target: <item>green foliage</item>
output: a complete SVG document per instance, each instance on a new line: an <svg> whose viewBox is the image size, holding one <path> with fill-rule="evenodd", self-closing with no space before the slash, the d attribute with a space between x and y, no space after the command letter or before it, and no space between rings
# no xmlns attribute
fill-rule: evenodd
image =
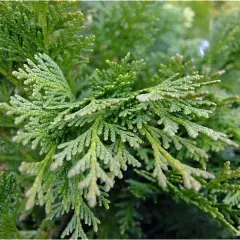
<svg viewBox="0 0 240 240"><path fill-rule="evenodd" d="M14 175L12 174L1 173L0 178L0 238L7 239L14 239L12 238L20 239L21 237L19 232L16 226L16 218L19 205L18 198L16 181Z"/></svg>
<svg viewBox="0 0 240 240"><path fill-rule="evenodd" d="M141 216L138 212L137 205L135 199L128 196L123 196L127 194L123 194L119 200L119 203L116 204L117 210L116 218L117 216L118 221L118 223L120 227L120 233L123 237L126 233L128 231L134 236L134 235L140 238L142 234L141 231L140 224Z"/></svg>
<svg viewBox="0 0 240 240"><path fill-rule="evenodd" d="M100 54L102 59L105 60L109 59L113 60L118 57L123 58L127 52L132 52L136 55L143 56L148 48L153 44L155 37L158 32L157 25L159 18L155 13L162 10L162 4L155 4L147 2L121 2L119 3L101 3L93 4L96 6L91 6L91 3L87 3L95 10L96 13L91 14L94 11L90 11L88 16L98 23L94 24L89 23L91 31L95 33L96 39L94 50L96 54ZM132 8L132 12L128 10Z"/></svg>
<svg viewBox="0 0 240 240"><path fill-rule="evenodd" d="M220 151L237 148L240 135L239 126L239 99L230 92L221 89L221 81L217 79L227 71L238 71L237 60L238 44L232 40L238 37L238 29L235 25L238 13L226 17L227 26L223 20L216 20L217 27L211 35L210 46L195 63L191 58L197 56L199 39L185 39L192 24L194 14L191 9L164 3L138 2L122 2L97 4L91 21L91 3L86 3L87 20L85 21L82 13L75 9L78 4L51 2L12 3L2 2L0 6L0 56L3 61L1 67L0 108L5 114L0 120L4 138L0 154L7 155L8 144L13 144L9 139L13 135L13 143L23 144L20 171L32 177L27 184L19 181L27 196L26 210L34 212L34 206L45 207L46 219L53 222L64 221L58 237L75 239L87 237L87 230L89 225L96 233L101 220L104 224L99 234L88 231L93 237L143 237L140 222L144 219L137 211L141 203L147 199L157 200L157 195L163 193L198 208L203 212L219 222L232 232L238 236L240 195L238 165L234 170L230 170L228 161L220 171L222 162L214 163ZM97 36L89 66L86 61L86 55L94 38L89 36L89 30ZM112 224L102 218L104 214L109 214L118 227L115 235L110 233ZM185 53L187 44L193 43L193 53L188 51L185 58L179 53ZM10 190L14 185L10 176L7 185ZM110 189L120 189L116 196L112 196ZM119 179L128 180L128 188ZM225 56L219 61L219 56L223 51ZM29 150L35 157L28 157ZM175 53L174 57L170 58L169 53ZM223 33L229 33L225 39ZM90 29L83 30L84 25ZM67 216L68 223L63 219ZM11 83L5 83L7 78Z"/></svg>
<svg viewBox="0 0 240 240"><path fill-rule="evenodd" d="M75 101L68 84L58 66L47 55L37 54L36 58L37 64L30 61L25 66L25 71L21 69L13 74L19 79L23 79L29 93L29 100L17 95L11 99L10 105L4 104L8 114L16 116L15 124L24 123L25 132L19 132L13 140L27 144L31 141L33 150L40 144L41 153L48 153L45 159L39 163L23 164L21 169L37 176L33 185L27 194L28 198L27 209L32 208L37 194L41 205L45 202L47 207L54 200L53 193L48 192L44 193L52 184L51 182L44 184L44 178L51 178L54 173L50 171L66 167L71 168L68 173L68 177L81 176L79 188L87 191L86 199L91 207L95 206L101 193L98 184L99 180L104 184L107 191L113 186L115 176L122 177L121 168L126 171L127 163L137 167L142 165L132 156L127 148L129 146L133 149L139 147L142 141L137 135L145 137L152 147L154 155L154 169L153 174L158 180L159 186L167 188L167 179L163 171L167 171L169 166L182 176L184 188L200 191L201 183L193 177L211 178L215 177L206 171L188 166L171 156L166 150L169 146L169 142L173 142L176 149L181 149L183 145L187 150L201 158L207 158L206 153L182 137L178 136L178 127L183 126L190 137L196 138L200 133L204 136L235 146L234 142L228 139L226 135L194 123L194 117L207 117L211 111L201 108L202 105L212 105L213 103L197 98L196 88L218 82L214 81L202 82L202 77L197 75L180 78L177 75L153 87L134 91L129 88L125 90L124 98L117 96L112 97L111 92L103 91L93 97L85 99L79 102ZM74 230L73 237L82 236L82 228L78 228L76 223L80 220L75 214L63 235L70 233ZM87 117L92 119L79 124L82 128L75 139L68 141L67 133L78 132L76 120ZM139 126L138 114L133 108L139 111L144 111L149 115L149 119ZM123 66L115 67L111 70L116 74L122 68L124 72L130 67L123 62ZM152 125L149 121L154 118L158 120L156 125ZM56 147L62 151L55 153L56 143L61 143ZM59 123L61 123L61 130L56 132ZM124 120L127 115L129 120ZM115 143L110 145L108 141ZM106 166L110 171L106 172ZM74 118L74 125L71 123Z"/></svg>
<svg viewBox="0 0 240 240"><path fill-rule="evenodd" d="M227 69L225 70L234 69L239 69L239 46L240 48L239 41L239 27L237 23L239 16L239 6L236 6L236 10L231 12L231 15L223 16L218 22L213 22L212 31L210 38L210 43L212 43L209 48L206 52L206 57L209 62L213 65L213 69ZM218 57L221 56L221 61ZM217 63L215 59L218 59ZM218 54L219 56L214 56Z"/></svg>
<svg viewBox="0 0 240 240"><path fill-rule="evenodd" d="M72 89L75 89L75 82L72 78L76 75L73 71L72 73L73 67L87 61L86 54L90 49L93 39L91 36L87 37L80 34L83 27L84 19L83 14L79 11L72 12L73 3L64 3L50 2L28 2L20 4L16 2L6 3L8 2L2 2L0 6L0 33L1 37L0 44L0 57L5 60L1 62L0 71L3 76L7 77L10 81L16 85L21 86L21 82L14 78L11 74L13 67L16 63L24 63L27 58L33 60L35 54L40 52L50 54L51 56L58 64L67 77Z"/></svg>

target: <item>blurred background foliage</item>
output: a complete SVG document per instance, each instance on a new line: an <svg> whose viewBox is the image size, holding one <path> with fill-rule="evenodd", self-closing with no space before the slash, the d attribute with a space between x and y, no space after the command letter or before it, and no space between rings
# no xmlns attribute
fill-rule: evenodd
<svg viewBox="0 0 240 240"><path fill-rule="evenodd" d="M240 93L240 17L240 3L232 1L193 1L157 2L143 1L112 2L88 1L82 2L76 1L71 4L72 10L80 10L85 14L84 35L95 34L95 42L93 51L89 56L89 62L76 69L75 82L79 97L83 97L89 90L88 78L94 69L106 67L105 60L119 60L129 52L134 59L145 59L147 63L146 69L141 73L140 80L135 87L139 88L149 84L148 80L161 70L163 80L174 72L192 71L196 70L211 77L215 74L221 76L222 83L217 87L210 89L213 93L212 98L216 99L221 107L217 113L208 120L208 125L232 135L240 144L240 129L235 127L240 124L240 111L239 102L234 95ZM135 182L129 182L119 181L116 188L110 195L112 206L109 211L98 210L102 223L98 233L93 233L89 228L89 236L95 238L233 238L232 234L217 222L211 219L196 208L185 204L178 200L174 201L164 193L156 191L152 186L144 185L148 190L145 197L139 193L134 192ZM45 219L45 215L40 207L35 207L32 214L24 210L24 190L31 184L31 178L26 178L20 175L18 168L22 160L36 161L39 155L28 148L12 143L11 139L15 132L14 125L10 118L0 115L0 171L14 172L9 178L1 176L2 180L8 183L12 181L16 182L19 187L18 196L23 203L14 205L13 209L18 228L23 238L58 238L67 218L53 222ZM234 166L239 167L240 151L230 147L217 153L212 153L210 162L213 171L229 159ZM0 102L8 102L10 94L19 90L14 88L12 84L6 82L2 73L0 80ZM194 70L189 70L184 64L188 65L190 61L194 61ZM0 195L0 207L11 203L2 200ZM120 189L125 189L120 197L116 192L123 191ZM226 106L226 102L231 104L231 108ZM25 213L16 214L17 210ZM203 142L202 147L208 144ZM19 236L18 231L14 237ZM130 176L134 173L127 172ZM14 194L14 189L9 195Z"/></svg>

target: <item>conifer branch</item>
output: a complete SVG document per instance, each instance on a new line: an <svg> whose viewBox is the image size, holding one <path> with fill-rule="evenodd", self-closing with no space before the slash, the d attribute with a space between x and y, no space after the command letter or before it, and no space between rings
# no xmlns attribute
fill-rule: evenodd
<svg viewBox="0 0 240 240"><path fill-rule="evenodd" d="M110 4L102 11L101 4L94 6L95 10L88 12L89 6L82 7L87 14L86 19L80 11L75 11L77 5L71 3L41 2L28 3L0 2L0 82L0 110L8 116L1 116L0 131L1 142L0 157L9 160L9 172L12 168L10 160L22 161L20 171L34 177L33 184L27 192L26 210L34 211L34 205L44 206L47 219L55 223L55 219L67 214L71 217L60 237L73 239L87 238L84 224L92 227L96 233L103 211L98 206L108 209L111 199L113 207L109 209L109 215L116 215L118 219L111 230L118 228L119 236L130 238L134 232L141 234L139 227L140 219L137 207L141 200L148 198L158 199L158 194L163 192L176 199L180 199L199 208L203 212L216 219L234 233L238 235L240 197L239 176L239 167L231 170L228 161L221 172L219 166L226 157L226 149L232 152L227 157L238 158L234 151L240 138L239 123L239 100L227 92L230 88L232 92L238 91L237 84L230 86L224 78L231 79L232 70L239 71L239 62L237 58L239 50L237 21L239 17L237 13L227 17L225 21L216 21L216 27L209 38L210 44L207 48L201 49L201 57L197 56L199 49L199 39L187 39L189 29L192 24L194 13L190 9L163 3L159 4L145 2L119 3ZM0 177L0 192L5 196L4 181L11 192L5 201L0 201L0 209L11 207L11 198L14 185L11 177ZM129 178L127 192L123 181L116 181L116 178ZM136 173L150 182L135 180ZM120 194L107 194L114 186ZM92 50L93 54L88 65L87 54ZM91 32L97 35L95 45L91 50L94 39ZM24 189L30 186L17 179ZM5 209L3 218L9 220ZM193 56L197 58L196 64L191 60ZM41 154L45 156L42 161L38 159ZM116 204L121 193L120 203ZM0 213L0 226L3 219ZM184 53L185 57L175 52ZM172 53L177 54L170 59ZM7 79L10 83L5 85Z"/></svg>

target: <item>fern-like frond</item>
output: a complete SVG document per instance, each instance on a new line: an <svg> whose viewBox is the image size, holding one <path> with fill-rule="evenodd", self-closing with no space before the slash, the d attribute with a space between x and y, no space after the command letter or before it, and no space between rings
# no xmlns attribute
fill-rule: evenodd
<svg viewBox="0 0 240 240"><path fill-rule="evenodd" d="M9 114L15 116L16 123L22 123L24 131L19 131L14 139L25 144L31 143L33 148L40 147L40 153L47 153L45 159L38 163L23 163L21 169L36 176L34 183L27 193L28 198L27 209L31 209L36 202L41 205L46 205L46 211L51 212L52 206L63 193L55 192L59 187L55 174L64 171L65 181L71 181L75 191L81 196L82 201L87 200L89 206L93 207L101 203L104 195L101 191L103 185L105 192L114 186L116 176L121 179L129 164L135 169L145 165L137 157L137 149L145 144L153 156L151 171L153 176L158 180L158 184L164 189L169 189L169 179L168 172L172 170L176 171L182 180L181 185L188 191L200 191L202 184L201 180L214 178L213 174L206 171L207 152L199 148L195 141L186 138L186 134L195 139L201 137L219 141L226 145L237 146L225 134L203 126L195 120L199 118L207 118L214 110L215 104L205 99L196 91L203 86L220 82L218 81L203 81L203 76L195 75L179 78L175 75L159 84L145 89L135 90L134 85L138 71L142 70L143 61L129 62L128 57L118 63L110 63L111 69L98 72L98 78L91 80L100 87L89 96L79 101L76 100L68 83L57 64L45 54L36 54L36 63L29 60L24 70L20 69L13 74L25 83L27 87L28 98L24 98L17 95L11 99L10 104L2 104ZM85 205L76 205L73 198L69 203L65 196L64 199L66 206L63 210L59 210L61 214L69 210L71 205L74 209L74 214L62 236L72 234L74 238L85 236L79 221L83 218L78 216ZM168 149L172 142L177 152L183 149L187 152L188 156L200 162L204 169L197 168L188 161L179 160ZM191 199L194 203L193 198L198 195L193 194ZM89 224L94 224L92 219ZM52 183L56 178L56 184ZM24 109L28 109L27 113Z"/></svg>

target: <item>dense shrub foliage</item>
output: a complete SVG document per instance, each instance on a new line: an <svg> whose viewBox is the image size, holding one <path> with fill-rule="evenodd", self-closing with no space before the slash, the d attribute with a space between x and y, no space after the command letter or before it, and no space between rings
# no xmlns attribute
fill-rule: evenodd
<svg viewBox="0 0 240 240"><path fill-rule="evenodd" d="M238 95L240 91L240 27L239 23L240 11L238 3L210 2L205 3L137 2L68 2L37 1L33 2L0 2L0 172L0 238L7 238L174 238L178 237L193 238L220 238L238 236L240 216L239 154L240 132L240 108Z"/></svg>

